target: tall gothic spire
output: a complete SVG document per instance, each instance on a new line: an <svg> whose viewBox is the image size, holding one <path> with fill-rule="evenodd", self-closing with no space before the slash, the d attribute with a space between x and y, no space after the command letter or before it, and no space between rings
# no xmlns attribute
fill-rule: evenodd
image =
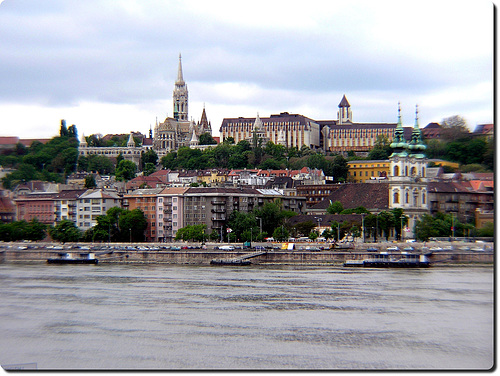
<svg viewBox="0 0 500 376"><path fill-rule="evenodd" d="M181 55L179 52L179 57L178 72L176 84L178 83L179 84L184 85L184 81L183 77L182 68Z"/></svg>
<svg viewBox="0 0 500 376"><path fill-rule="evenodd" d="M184 82L182 70L181 54L179 54L179 58L178 75L177 80L175 83L173 94L173 110L175 120L188 120L188 92L186 83Z"/></svg>

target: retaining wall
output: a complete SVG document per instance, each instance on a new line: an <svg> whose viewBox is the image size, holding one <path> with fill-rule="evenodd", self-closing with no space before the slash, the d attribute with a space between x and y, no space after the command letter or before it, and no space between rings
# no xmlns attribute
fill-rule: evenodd
<svg viewBox="0 0 500 376"><path fill-rule="evenodd" d="M249 253L240 251L212 251L208 250L200 251L194 250L164 251L119 250L110 254L98 255L99 263L156 263L179 264L210 264L211 259L231 259ZM374 254L369 252L323 251L281 251L268 252L268 253L251 259L252 264L305 264L303 265L341 264L347 260L367 258ZM436 264L485 263L494 263L494 256L492 252L440 252L432 254L429 261ZM17 249L7 249L0 252L0 262L45 262L49 258L56 258L62 250L34 249L21 250ZM74 254L81 252L75 249Z"/></svg>

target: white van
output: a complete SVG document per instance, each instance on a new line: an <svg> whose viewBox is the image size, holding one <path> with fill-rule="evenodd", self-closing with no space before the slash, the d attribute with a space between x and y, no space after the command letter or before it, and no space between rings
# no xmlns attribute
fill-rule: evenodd
<svg viewBox="0 0 500 376"><path fill-rule="evenodd" d="M230 245L226 245L224 246L220 246L219 248L220 250L231 251L235 249L234 246Z"/></svg>

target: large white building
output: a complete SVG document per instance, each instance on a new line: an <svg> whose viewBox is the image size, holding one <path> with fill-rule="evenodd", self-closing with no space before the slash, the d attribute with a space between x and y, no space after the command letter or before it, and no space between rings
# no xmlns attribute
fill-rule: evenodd
<svg viewBox="0 0 500 376"><path fill-rule="evenodd" d="M314 120L302 115L284 112L266 118L258 116L254 118L224 118L220 130L220 135L222 140L232 137L235 143L245 140L251 141L255 133L265 140L288 147L295 147L299 149L304 145L314 149L320 147L320 125Z"/></svg>

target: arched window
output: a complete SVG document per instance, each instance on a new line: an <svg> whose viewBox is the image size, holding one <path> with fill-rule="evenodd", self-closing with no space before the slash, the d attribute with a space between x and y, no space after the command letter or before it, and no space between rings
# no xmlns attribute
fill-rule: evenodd
<svg viewBox="0 0 500 376"><path fill-rule="evenodd" d="M405 203L408 204L409 202L409 193L410 192L406 191L405 196Z"/></svg>
<svg viewBox="0 0 500 376"><path fill-rule="evenodd" d="M408 176L408 166L405 166L405 176Z"/></svg>
<svg viewBox="0 0 500 376"><path fill-rule="evenodd" d="M397 166L394 166L393 176L399 176L399 166L395 165Z"/></svg>
<svg viewBox="0 0 500 376"><path fill-rule="evenodd" d="M411 175L411 176L415 176L417 174L417 170L416 167L412 167L410 171Z"/></svg>
<svg viewBox="0 0 500 376"><path fill-rule="evenodd" d="M396 204L400 203L399 202L399 192L397 191L394 192L393 202Z"/></svg>
<svg viewBox="0 0 500 376"><path fill-rule="evenodd" d="M425 177L425 167L422 167L422 172L421 176L424 177Z"/></svg>
<svg viewBox="0 0 500 376"><path fill-rule="evenodd" d="M424 191L422 194L422 204L425 205L426 203L426 195Z"/></svg>

